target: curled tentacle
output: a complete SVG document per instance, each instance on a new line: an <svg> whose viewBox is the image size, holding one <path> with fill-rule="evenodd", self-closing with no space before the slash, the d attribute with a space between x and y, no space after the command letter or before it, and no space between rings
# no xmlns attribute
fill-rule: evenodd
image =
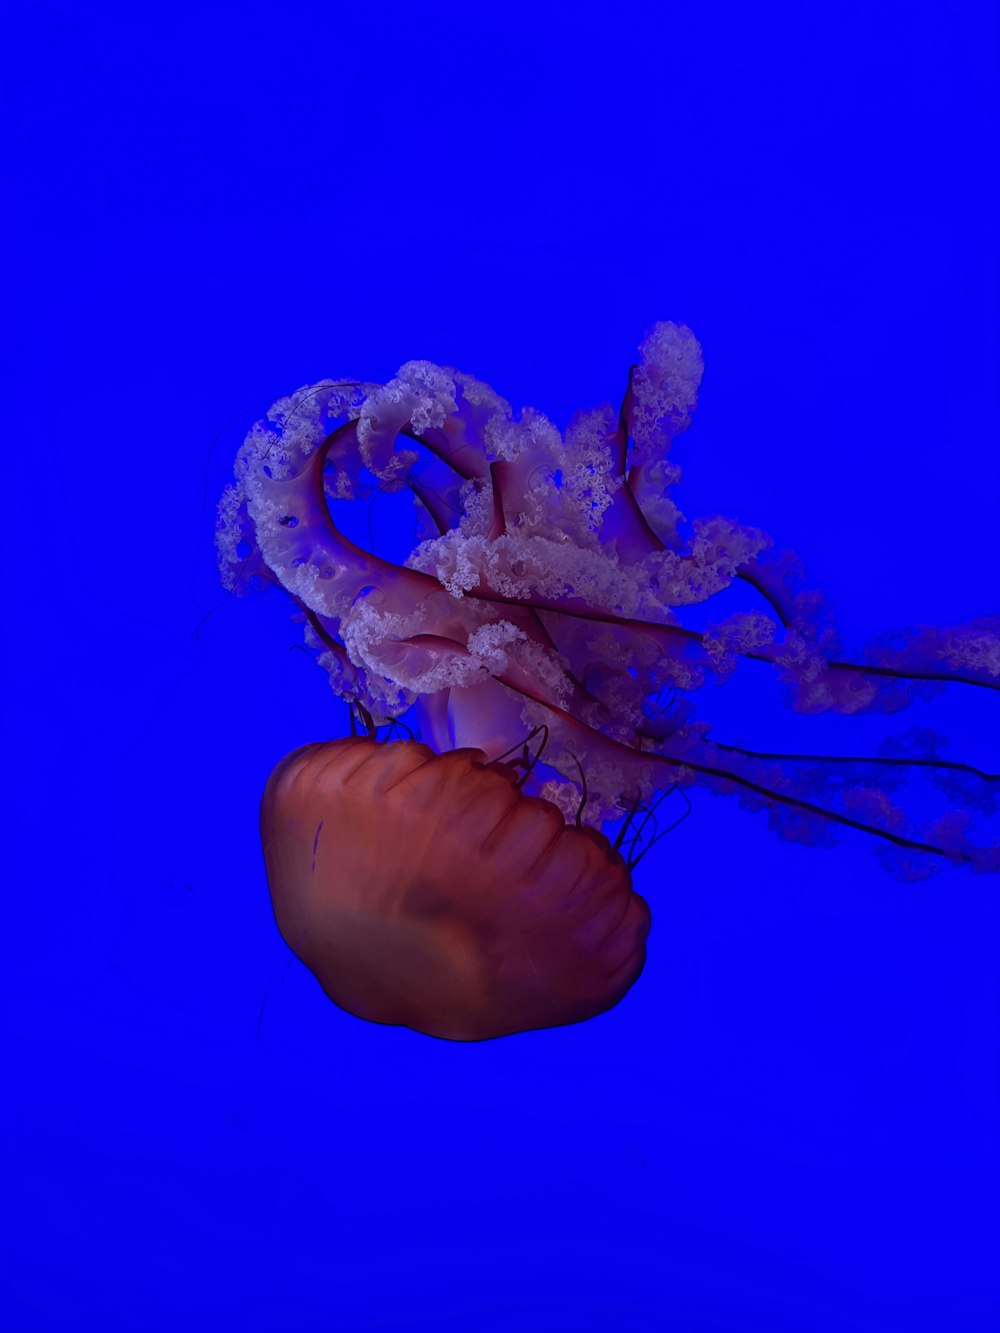
<svg viewBox="0 0 1000 1333"><path fill-rule="evenodd" d="M236 480L220 501L217 540L224 581L238 595L256 581L277 584L290 594L305 621L305 641L369 734L415 707L422 733L434 749L477 748L497 763L521 750L511 769L526 792L550 799L570 823L601 825L628 815L652 820L656 792L703 787L767 810L774 831L795 841L827 842L838 827L866 831L894 852L901 874L922 874L928 858L996 870L1000 853L972 839L972 818L995 811L995 775L936 754L891 754L838 758L717 743L693 709L702 686L724 683L746 660L777 672L797 713L893 713L952 684L1000 691L1000 617L988 615L958 628L921 627L882 638L853 660L842 650L829 606L805 582L799 560L757 529L714 514L687 522L673 498L681 473L670 452L695 410L702 373L701 348L685 326L662 322L645 338L617 414L608 404L576 415L563 436L542 413L528 408L518 417L490 387L449 367L409 361L386 386L330 380L282 400L252 429L237 457ZM335 519L338 504L405 486L424 515L424 536L403 566L382 559L345 538ZM722 599L736 581L757 591L760 611L724 613L701 631L684 624L685 608ZM928 797L918 812L906 804L908 790L923 781ZM533 757L526 742L542 735Z"/></svg>

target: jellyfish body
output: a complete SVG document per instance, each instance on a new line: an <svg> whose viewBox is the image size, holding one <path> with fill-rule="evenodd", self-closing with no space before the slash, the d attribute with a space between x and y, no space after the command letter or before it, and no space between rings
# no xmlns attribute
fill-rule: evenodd
<svg viewBox="0 0 1000 1333"><path fill-rule="evenodd" d="M952 684L1000 692L1000 616L947 628L921 626L882 638L853 660L844 654L824 599L805 585L799 560L758 529L718 514L687 522L672 496L681 476L670 448L692 419L702 374L701 348L686 326L660 322L646 335L618 412L609 404L575 415L564 435L533 408L514 419L508 402L470 375L425 361L408 362L387 385L325 380L282 400L248 434L219 507L217 539L223 582L236 594L258 583L278 584L297 606L307 644L369 736L297 753L277 769L265 796L263 822L268 873L280 928L335 1000L354 1013L443 1035L474 1037L584 1018L614 1003L640 972L648 917L628 881L630 867L599 830L651 808L661 793L699 786L764 811L778 836L821 845L843 827L871 833L897 874L915 879L948 862L982 871L1000 871L1000 845L975 840L972 815L996 813L999 776L943 757L940 737L926 727L889 738L873 756L773 753L719 740L694 710L699 688L724 682L745 661L778 674L797 713L893 713ZM337 504L407 487L424 533L402 566L349 542L333 519ZM426 747L373 739L411 709ZM684 623L685 608L712 601L721 614L700 631ZM726 608L726 597L738 586L758 600L753 610ZM501 760L523 750L516 786ZM906 807L906 793L923 783L922 805ZM620 908L619 933L601 933ZM526 739L542 736L529 763Z"/></svg>
<svg viewBox="0 0 1000 1333"><path fill-rule="evenodd" d="M633 890L624 860L598 832L569 826L552 803L523 795L508 768L486 764L482 752L464 749L437 755L426 745L351 737L294 751L273 771L261 805L262 842L276 920L285 939L337 1004L364 1019L413 1028L438 1037L470 1041L587 1019L619 1002L642 970L650 918L647 904Z"/></svg>

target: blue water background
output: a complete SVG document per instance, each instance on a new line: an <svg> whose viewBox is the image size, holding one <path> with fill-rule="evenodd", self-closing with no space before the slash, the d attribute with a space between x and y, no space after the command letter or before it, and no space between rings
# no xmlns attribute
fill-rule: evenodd
<svg viewBox="0 0 1000 1333"><path fill-rule="evenodd" d="M811 579L829 592L851 651L884 628L958 621L999 608L1000 457L997 404L996 22L993 5L335 5L51 4L17 4L7 34L9 336L5 345L3 1070L0 1325L11 1333L56 1329L508 1333L981 1333L998 1319L998 880L952 871L909 886L887 876L861 836L822 852L779 842L735 801L697 794L693 814L643 862L638 883L656 918L644 977L616 1010L588 1024L466 1047L362 1023L333 1007L279 939L270 912L255 822L267 772L294 745L344 732L345 714L304 654L281 598L227 599L216 588L212 512L244 430L278 396L329 374L382 381L410 357L457 365L565 426L573 409L619 398L640 338L657 318L686 321L703 341L707 368L696 422L676 447L686 514L723 513L763 527L803 553ZM998 768L998 696L961 688L894 721L789 717L765 669L750 664L710 705L720 739L855 751L893 728L929 724L951 736L950 756ZM372 529L386 551L405 537L406 508L380 499Z"/></svg>

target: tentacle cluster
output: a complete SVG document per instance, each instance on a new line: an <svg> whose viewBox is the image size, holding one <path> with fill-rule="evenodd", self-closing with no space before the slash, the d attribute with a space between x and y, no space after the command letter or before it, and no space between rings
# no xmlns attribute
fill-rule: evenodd
<svg viewBox="0 0 1000 1333"><path fill-rule="evenodd" d="M647 334L618 412L609 404L575 415L564 435L541 413L527 407L518 417L491 387L452 368L412 360L386 385L326 380L283 399L249 432L218 510L217 543L223 582L237 594L256 581L277 582L294 600L333 689L380 726L415 706L424 738L438 751L476 745L492 759L521 748L527 735L545 729L545 753L526 777L532 791L555 802L567 817L598 825L653 808L654 794L699 784L765 809L780 836L813 843L828 841L838 824L875 833L901 873L917 877L945 857L981 870L1000 870L1000 846L980 846L971 839L971 812L992 813L997 776L942 760L923 732L870 759L767 754L714 742L707 723L694 719L693 695L704 683L726 681L743 659L769 663L786 685L790 707L802 713L894 711L953 682L1000 690L1000 615L945 629L922 627L878 641L858 662L844 660L829 608L805 583L795 553L776 551L768 534L718 514L687 521L672 496L681 476L670 449L694 413L703 367L700 345L687 327L664 321ZM401 567L349 542L333 521L337 503L408 486L422 515L425 535ZM682 624L684 609L716 598L738 581L756 589L761 608L722 615L699 632ZM915 816L895 800L905 782L930 776L929 790L952 800Z"/></svg>

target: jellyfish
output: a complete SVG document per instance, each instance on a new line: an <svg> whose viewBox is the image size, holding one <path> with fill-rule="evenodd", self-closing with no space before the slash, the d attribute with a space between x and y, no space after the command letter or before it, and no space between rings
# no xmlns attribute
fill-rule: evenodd
<svg viewBox="0 0 1000 1333"><path fill-rule="evenodd" d="M719 514L687 520L675 501L681 474L671 447L691 423L703 374L702 347L686 325L660 321L645 335L617 411L610 403L575 413L564 433L535 408L516 413L489 385L452 367L411 360L387 384L327 379L281 399L248 433L217 511L216 544L222 581L233 595L271 583L291 598L307 650L348 708L350 735L294 750L270 774L261 804L261 842L275 917L282 936L338 1006L363 1018L453 1040L474 1041L589 1019L618 1003L643 971L651 910L632 884L638 862L662 833L657 821L667 795L690 810L693 787L736 798L784 839L824 847L844 828L868 834L892 873L915 880L948 863L978 872L1000 872L1000 843L977 839L974 818L995 814L1000 776L942 756L943 737L924 727L887 737L872 755L754 750L720 738L698 711L699 691L747 670L777 673L788 707L801 715L895 713L948 687L1000 690L1000 615L888 633L852 659L842 652L830 606L806 581L800 559L763 531ZM406 489L417 517L413 551L400 565L346 537L335 519L339 506ZM741 587L751 609L725 604Z"/></svg>

